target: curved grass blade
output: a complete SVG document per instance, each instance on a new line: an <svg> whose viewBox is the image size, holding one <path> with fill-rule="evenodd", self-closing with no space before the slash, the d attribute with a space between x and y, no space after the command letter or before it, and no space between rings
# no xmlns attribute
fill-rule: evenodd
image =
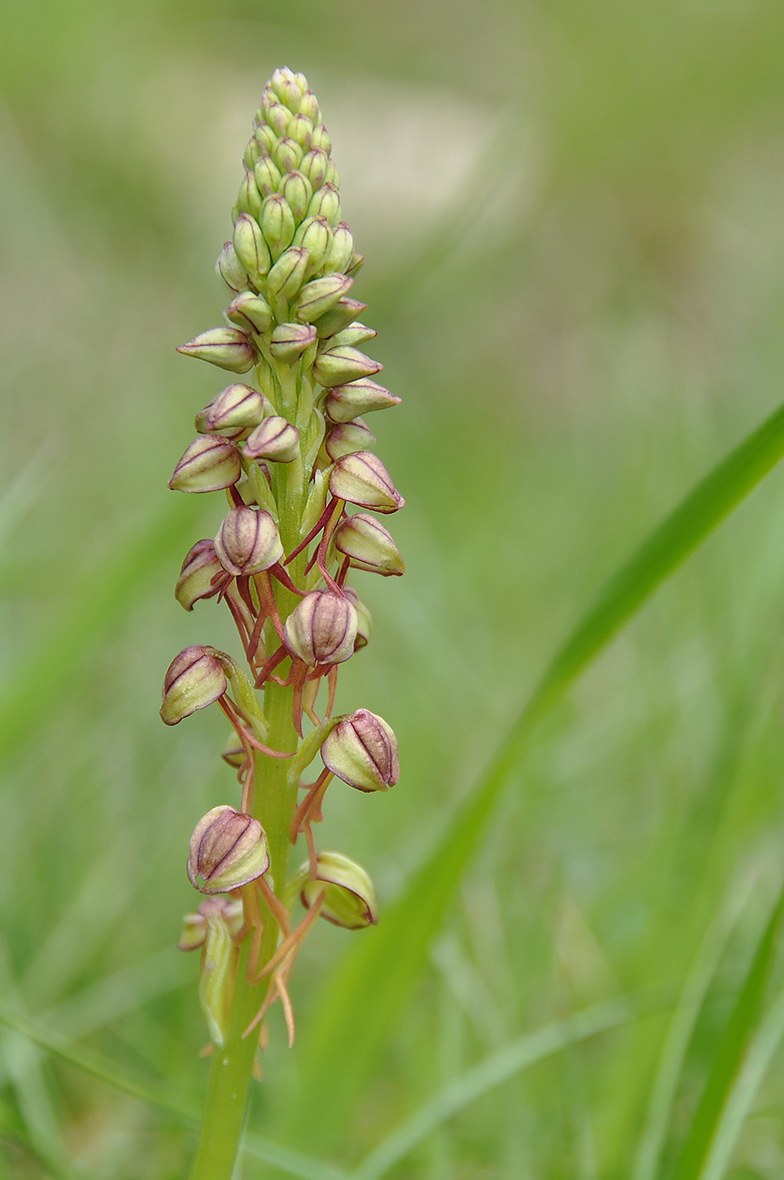
<svg viewBox="0 0 784 1180"><path fill-rule="evenodd" d="M701 1177L711 1153L711 1146L722 1120L731 1093L741 1070L745 1053L758 1026L776 947L776 939L784 912L784 891L783 889L758 942L744 983L722 1035L718 1040L707 1081L674 1173L674 1180L694 1180Z"/></svg>
<svg viewBox="0 0 784 1180"><path fill-rule="evenodd" d="M126 1072L101 1055L51 1029L46 1029L15 1012L0 999L0 1021L35 1044L114 1087L158 1109L186 1127L196 1129L200 1121L200 1112L196 1104L158 1084L143 1081ZM243 1151L264 1162L269 1163L303 1180L349 1180L348 1174L340 1168L303 1155L253 1134L246 1134L243 1143Z"/></svg>
<svg viewBox="0 0 784 1180"><path fill-rule="evenodd" d="M439 928L460 879L479 844L502 791L518 763L535 724L561 698L572 683L650 596L702 543L784 455L784 409L782 405L719 463L651 534L605 586L555 656L472 793L452 821L436 849L414 875L403 895L386 911L382 924L356 943L333 974L323 992L305 1052L303 1075L306 1107L336 1122L357 1094L374 1058L388 1039L406 997L425 964L428 944Z"/></svg>
<svg viewBox="0 0 784 1180"><path fill-rule="evenodd" d="M378 1180L439 1126L507 1080L577 1042L582 1041L635 1019L639 1014L627 998L622 998L596 1005L575 1014L566 1020L555 1022L514 1041L465 1072L445 1087L392 1132L366 1157L353 1174L356 1180Z"/></svg>

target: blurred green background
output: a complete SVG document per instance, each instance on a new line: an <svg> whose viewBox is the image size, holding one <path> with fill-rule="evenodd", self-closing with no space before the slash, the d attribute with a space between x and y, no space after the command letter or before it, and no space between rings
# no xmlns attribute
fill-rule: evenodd
<svg viewBox="0 0 784 1180"><path fill-rule="evenodd" d="M174 346L218 322L226 297L211 268L228 231L244 146L264 82L278 64L305 71L320 100L341 175L344 211L367 262L354 290L379 334L372 350L403 407L374 421L380 452L408 504L391 526L409 567L404 580L354 579L375 618L373 643L342 672L338 706L377 710L398 732L404 777L387 797L331 790L322 842L358 858L374 875L384 911L423 860L501 739L551 652L601 582L704 472L778 404L784 388L784 8L773 0L510 0L271 4L262 0L5 0L0 48L0 248L1 256L0 687L1 993L17 1010L200 1102L206 1076L195 958L175 951L181 915L196 902L183 870L189 832L206 808L235 799L220 717L203 713L171 731L157 719L161 675L181 646L204 641L235 650L227 618L208 602L186 616L172 598L181 559L194 540L216 531L221 497L174 496L165 485L201 407L224 383L219 372L176 355ZM462 1071L529 1031L599 1001L642 994L647 1015L557 1054L465 1107L386 1173L397 1180L586 1180L693 1176L681 1154L781 876L784 804L782 471L778 471L634 620L549 718L517 772L408 997L358 1089L341 1087L344 1059L314 1097L320 994L356 935L322 925L303 951L292 984L299 1040L289 1053L277 1010L249 1126L278 1143L352 1166L387 1132ZM173 1180L185 1173L194 1137L173 1121L6 1031L0 1035L0 1171L12 1179ZM675 1080L656 1168L646 1177L638 1154L673 1005L701 947L715 965ZM731 1180L769 1180L784 1175L784 1058L775 1054L730 1158ZM242 1179L285 1174L245 1157Z"/></svg>

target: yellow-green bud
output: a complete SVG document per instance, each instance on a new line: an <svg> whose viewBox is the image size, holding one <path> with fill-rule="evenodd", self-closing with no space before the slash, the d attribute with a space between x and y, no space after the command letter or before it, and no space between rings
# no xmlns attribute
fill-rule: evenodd
<svg viewBox="0 0 784 1180"><path fill-rule="evenodd" d="M265 116L267 121L276 133L276 136L284 136L291 117L291 114L283 104L279 103L270 104Z"/></svg>
<svg viewBox="0 0 784 1180"><path fill-rule="evenodd" d="M333 386L330 390L325 403L325 412L331 421L338 423L352 421L360 414L393 407L401 403L401 398L391 393L388 389L369 379L361 379L351 383Z"/></svg>
<svg viewBox="0 0 784 1180"><path fill-rule="evenodd" d="M262 394L248 385L235 383L222 390L195 418L196 429L201 433L223 432L226 437L232 437L233 431L240 435L244 430L257 426L263 419L265 411L264 398Z"/></svg>
<svg viewBox="0 0 784 1180"><path fill-rule="evenodd" d="M353 567L387 576L401 576L405 571L405 566L394 540L388 530L374 518L364 513L357 513L342 521L335 533L335 546L339 552L350 558Z"/></svg>
<svg viewBox="0 0 784 1180"><path fill-rule="evenodd" d="M272 310L264 297L251 291L244 291L237 296L226 310L226 315L231 321L249 332L265 335L269 330L273 320Z"/></svg>
<svg viewBox="0 0 784 1180"><path fill-rule="evenodd" d="M293 140L300 145L304 152L310 149L312 145L313 124L306 114L300 112L291 119L288 125L286 134L288 138Z"/></svg>
<svg viewBox="0 0 784 1180"><path fill-rule="evenodd" d="M195 493L209 492L227 488L238 482L241 475L241 467L239 455L232 441L220 435L207 434L195 439L188 447L178 463L168 484L169 489Z"/></svg>
<svg viewBox="0 0 784 1180"><path fill-rule="evenodd" d="M314 376L321 385L328 387L345 384L362 378L369 377L381 370L383 365L373 360L359 350L349 346L338 346L319 354L314 365Z"/></svg>
<svg viewBox="0 0 784 1180"><path fill-rule="evenodd" d="M318 148L322 150L329 156L332 149L332 141L323 122L314 126L311 145L314 148Z"/></svg>
<svg viewBox="0 0 784 1180"><path fill-rule="evenodd" d="M226 242L216 263L216 271L230 290L235 293L247 289L249 283L248 276L237 256L232 242Z"/></svg>
<svg viewBox="0 0 784 1180"><path fill-rule="evenodd" d="M265 199L261 213L260 222L262 232L271 252L273 259L278 259L291 242L295 231L294 217L286 199L280 193L274 193Z"/></svg>
<svg viewBox="0 0 784 1180"><path fill-rule="evenodd" d="M343 456L355 452L369 449L377 442L376 438L361 419L357 418L351 422L335 424L329 431L325 440L325 449L329 458L334 461Z"/></svg>
<svg viewBox="0 0 784 1180"><path fill-rule="evenodd" d="M227 692L228 684L223 665L216 650L210 646L190 646L179 653L168 668L164 680L160 715L165 724L172 726L177 724L183 719L215 702Z"/></svg>
<svg viewBox="0 0 784 1180"><path fill-rule="evenodd" d="M321 852L317 858L317 875L315 880L305 879L301 892L301 902L307 909L316 902L319 896L324 895L320 916L338 926L348 929L358 929L378 923L378 908L372 880L362 867L344 855L336 852ZM303 873L307 872L307 866L303 866Z"/></svg>
<svg viewBox="0 0 784 1180"><path fill-rule="evenodd" d="M341 298L334 307L320 318L316 325L319 339L323 339L333 336L355 320L358 315L367 308L367 304L350 298Z"/></svg>
<svg viewBox="0 0 784 1180"><path fill-rule="evenodd" d="M324 259L331 248L332 238L332 230L326 217L307 217L298 228L294 236L293 244L308 249L310 256L310 267L312 271L318 271L321 267Z"/></svg>
<svg viewBox="0 0 784 1180"><path fill-rule="evenodd" d="M223 568L216 554L212 540L204 539L196 543L185 557L175 589L175 599L188 611L192 611L195 601L212 597L218 593L219 587L212 580L223 573Z"/></svg>
<svg viewBox="0 0 784 1180"><path fill-rule="evenodd" d="M279 191L286 199L292 211L295 222L298 226L305 217L312 194L312 189L309 181L301 172L294 170L287 173L283 178L279 186Z"/></svg>
<svg viewBox="0 0 784 1180"><path fill-rule="evenodd" d="M237 206L240 212L247 212L257 220L261 214L262 200L257 187L253 171L246 171L238 193Z"/></svg>
<svg viewBox="0 0 784 1180"><path fill-rule="evenodd" d="M268 248L265 242L258 222L249 213L242 213L238 217L234 227L233 244L236 255L241 265L248 273L253 278L266 275L271 265L271 260Z"/></svg>
<svg viewBox="0 0 784 1180"><path fill-rule="evenodd" d="M309 150L303 157L298 166L305 176L309 179L314 191L320 189L326 180L330 179L327 174L330 163L327 153L319 148Z"/></svg>
<svg viewBox="0 0 784 1180"><path fill-rule="evenodd" d="M325 184L313 194L308 210L310 216L325 216L332 227L336 226L340 221L341 206L339 192L335 185Z"/></svg>
<svg viewBox="0 0 784 1180"><path fill-rule="evenodd" d="M350 263L354 250L354 243L353 236L349 227L345 222L340 222L335 228L333 234L333 245L325 264L326 268L332 271L343 272Z"/></svg>
<svg viewBox="0 0 784 1180"><path fill-rule="evenodd" d="M284 323L277 326L272 334L270 345L270 351L273 357L290 364L294 362L310 347L316 342L316 329L310 325L299 323Z"/></svg>
<svg viewBox="0 0 784 1180"><path fill-rule="evenodd" d="M362 266L365 260L363 255L356 253L354 253L349 265L346 268L344 273L350 276L355 276Z"/></svg>
<svg viewBox="0 0 784 1180"><path fill-rule="evenodd" d="M259 157L254 168L254 175L257 188L262 197L266 197L271 194L277 192L281 179L281 173L271 155L265 154ZM278 141L275 140L275 147Z"/></svg>
<svg viewBox="0 0 784 1180"><path fill-rule="evenodd" d="M325 176L325 183L329 183L334 184L336 188L340 188L340 178L338 170L333 160L330 158L327 165Z"/></svg>
<svg viewBox="0 0 784 1180"><path fill-rule="evenodd" d="M364 792L385 791L399 781L400 772L397 740L393 731L383 718L366 709L361 709L341 720L327 737L321 747L321 756L326 767L347 784Z"/></svg>
<svg viewBox="0 0 784 1180"><path fill-rule="evenodd" d="M227 893L257 879L267 871L270 863L265 834L259 820L244 814L227 805L221 805L210 810L198 823L191 839L187 867L188 877L193 887L206 894Z"/></svg>
<svg viewBox="0 0 784 1180"><path fill-rule="evenodd" d="M219 367L238 373L245 373L254 365L256 357L252 343L245 333L235 328L225 327L219 327L203 332L185 344L176 348L179 353L207 361Z"/></svg>
<svg viewBox="0 0 784 1180"><path fill-rule="evenodd" d="M222 522L214 543L216 553L223 568L234 577L250 576L270 568L281 560L284 554L277 527L271 515L265 511L247 506L239 506L230 510Z"/></svg>
<svg viewBox="0 0 784 1180"><path fill-rule="evenodd" d="M299 113L307 117L313 127L318 124L321 114L319 104L315 94L311 89L306 89L303 94L299 106Z"/></svg>
<svg viewBox="0 0 784 1180"><path fill-rule="evenodd" d="M341 274L329 274L306 284L300 291L294 303L295 312L300 319L308 323L313 323L333 307L338 301L353 286L353 280ZM313 336L315 340L317 330L313 329Z"/></svg>
<svg viewBox="0 0 784 1180"><path fill-rule="evenodd" d="M278 141L273 153L273 157L282 174L297 169L303 157L303 149L300 144L286 135Z"/></svg>
<svg viewBox="0 0 784 1180"><path fill-rule="evenodd" d="M291 300L299 289L303 282L307 271L309 260L309 253L306 248L292 246L281 255L270 271L267 277L267 289L272 296L284 300Z"/></svg>
<svg viewBox="0 0 784 1180"><path fill-rule="evenodd" d="M323 342L322 347L327 350L333 348L346 345L351 346L357 346L376 336L378 332L355 320L346 327Z"/></svg>
<svg viewBox="0 0 784 1180"><path fill-rule="evenodd" d="M343 593L349 598L356 611L358 623L354 648L356 652L367 646L372 633L372 616L367 606L352 587L346 586Z"/></svg>
<svg viewBox="0 0 784 1180"><path fill-rule="evenodd" d="M273 128L265 122L263 122L255 128L255 138L260 150L260 154L271 154L277 142L278 137Z"/></svg>
<svg viewBox="0 0 784 1180"><path fill-rule="evenodd" d="M182 933L178 942L178 949L185 951L198 949L205 945L208 931L208 918L220 917L224 921L231 937L238 934L243 925L243 902L226 896L219 895L204 899L197 913L184 915Z"/></svg>
<svg viewBox="0 0 784 1180"><path fill-rule="evenodd" d="M310 667L315 667L320 664L333 665L349 659L354 650L357 626L356 610L344 595L327 591L313 591L300 601L284 624L284 639L290 652Z"/></svg>
<svg viewBox="0 0 784 1180"><path fill-rule="evenodd" d="M275 69L270 80L269 85L280 101L293 111L297 110L302 98L302 87L298 84L297 77L288 67Z"/></svg>
<svg viewBox="0 0 784 1180"><path fill-rule="evenodd" d="M260 148L258 143L254 137L248 143L243 154L243 163L247 171L252 171L257 160L260 154Z"/></svg>
<svg viewBox="0 0 784 1180"><path fill-rule="evenodd" d="M282 416L272 415L250 434L244 445L245 457L287 463L292 462L298 457L300 446L300 432Z"/></svg>
<svg viewBox="0 0 784 1180"><path fill-rule="evenodd" d="M405 501L395 487L384 465L379 458L370 452L356 452L338 459L330 474L329 487L333 495L350 503L386 514L393 513L404 506Z"/></svg>

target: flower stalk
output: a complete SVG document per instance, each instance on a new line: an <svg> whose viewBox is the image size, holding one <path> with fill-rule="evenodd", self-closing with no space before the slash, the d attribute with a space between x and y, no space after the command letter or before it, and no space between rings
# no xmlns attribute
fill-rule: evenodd
<svg viewBox="0 0 784 1180"><path fill-rule="evenodd" d="M356 319L367 307L349 295L362 261L340 209L339 178L316 98L303 75L280 68L265 87L244 158L245 171L233 213L234 233L221 252L216 269L230 292L225 325L202 332L178 350L243 377L217 393L195 417L197 436L177 463L169 487L188 493L219 492L228 502L214 539L201 539L186 554L175 595L186 611L207 598L225 604L235 622L247 672L228 654L209 646L193 646L176 656L165 678L161 718L171 726L209 705L218 705L233 729L222 758L237 772L238 798L219 801L196 825L188 862L190 882L206 896L197 913L187 916L179 946L202 953L200 995L210 1037L211 1068L203 1123L190 1180L231 1180L259 1049L266 1043L266 1012L280 1000L292 1044L296 1025L287 983L299 949L318 918L355 930L379 920L369 874L343 853L318 849L315 833L333 780L367 793L388 790L399 778L397 740L388 723L365 708L344 717L333 717L338 668L369 642L370 614L348 581L352 567L390 577L404 573L403 561L389 531L365 510L389 516L405 503L383 463L371 450L376 440L359 415L395 406L401 400L373 379L383 367L360 350L376 333ZM292 872L291 851L301 841L307 858Z"/></svg>

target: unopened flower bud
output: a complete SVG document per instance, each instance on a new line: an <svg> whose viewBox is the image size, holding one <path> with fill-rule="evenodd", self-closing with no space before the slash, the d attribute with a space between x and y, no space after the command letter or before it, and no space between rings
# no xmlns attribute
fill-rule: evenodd
<svg viewBox="0 0 784 1180"><path fill-rule="evenodd" d="M362 254L354 253L349 264L345 269L345 274L352 277L356 276L356 275L364 263L365 259Z"/></svg>
<svg viewBox="0 0 784 1180"><path fill-rule="evenodd" d="M256 184L254 171L246 171L238 193L237 206L240 212L247 212L258 221L262 207L262 199Z"/></svg>
<svg viewBox="0 0 784 1180"><path fill-rule="evenodd" d="M272 310L264 297L251 291L244 291L237 296L226 310L226 315L231 321L249 332L254 332L262 335L266 334L271 326L273 318Z"/></svg>
<svg viewBox="0 0 784 1180"><path fill-rule="evenodd" d="M267 277L267 287L270 294L281 299L288 300L292 299L302 284L307 270L309 259L308 250L302 247L296 247L292 246L281 255L270 271Z"/></svg>
<svg viewBox="0 0 784 1180"><path fill-rule="evenodd" d="M243 163L247 171L252 171L257 160L260 154L260 148L256 139L252 138L248 143L243 154Z"/></svg>
<svg viewBox="0 0 784 1180"><path fill-rule="evenodd" d="M329 431L325 440L325 449L329 458L334 461L345 455L358 451L369 450L376 442L376 438L360 418L353 421L334 425Z"/></svg>
<svg viewBox="0 0 784 1180"><path fill-rule="evenodd" d="M255 352L251 342L245 333L235 328L225 327L219 327L203 332L185 344L176 348L179 353L207 361L219 367L238 373L247 372L255 362Z"/></svg>
<svg viewBox="0 0 784 1180"><path fill-rule="evenodd" d="M282 175L297 169L304 154L302 146L288 136L284 136L278 142L273 152L273 157Z"/></svg>
<svg viewBox="0 0 784 1180"><path fill-rule="evenodd" d="M377 331L355 320L346 327L323 342L324 349L329 349L345 345L356 346L373 338L377 335Z"/></svg>
<svg viewBox="0 0 784 1180"><path fill-rule="evenodd" d="M184 916L182 933L177 945L179 949L185 951L198 949L204 945L207 937L209 919L220 918L225 924L230 936L238 934L243 924L243 904L241 900L222 895L204 898L197 913L188 914Z"/></svg>
<svg viewBox="0 0 784 1180"><path fill-rule="evenodd" d="M320 189L324 182L329 178L327 174L330 161L326 152L319 148L309 150L303 157L299 165L300 170L309 179L314 191Z"/></svg>
<svg viewBox="0 0 784 1180"><path fill-rule="evenodd" d="M204 539L196 543L185 557L175 590L175 598L187 611L191 611L196 601L212 597L218 593L219 587L212 582L215 577L223 573L223 568L216 554L212 540Z"/></svg>
<svg viewBox="0 0 784 1180"><path fill-rule="evenodd" d="M341 206L339 192L335 185L325 184L313 194L308 210L310 216L325 216L332 227L337 226L340 221Z"/></svg>
<svg viewBox="0 0 784 1180"><path fill-rule="evenodd" d="M188 877L192 885L202 893L211 894L227 893L257 879L267 871L270 863L265 834L259 820L244 814L227 805L221 805L210 810L198 823L191 839L187 867Z"/></svg>
<svg viewBox="0 0 784 1180"><path fill-rule="evenodd" d="M304 152L309 150L312 145L313 125L310 119L304 114L299 111L290 121L287 128L287 137L298 143Z"/></svg>
<svg viewBox="0 0 784 1180"><path fill-rule="evenodd" d="M277 142L278 136L272 127L265 121L256 126L255 131L255 138L260 150L260 155L270 155Z"/></svg>
<svg viewBox="0 0 784 1180"><path fill-rule="evenodd" d="M343 593L349 598L356 611L358 623L354 649L356 653L369 643L372 631L372 616L369 609L352 587L346 586Z"/></svg>
<svg viewBox="0 0 784 1180"><path fill-rule="evenodd" d="M325 174L325 183L330 183L339 189L340 185L340 178L338 170L333 160L329 158Z"/></svg>
<svg viewBox="0 0 784 1180"><path fill-rule="evenodd" d="M386 514L398 511L406 502L395 487L385 467L379 458L370 452L356 452L338 459L330 474L329 487L333 495L350 503Z"/></svg>
<svg viewBox="0 0 784 1180"><path fill-rule="evenodd" d="M223 520L215 540L215 551L224 569L234 577L249 576L266 570L281 560L284 554L277 527L271 515L265 511L247 506L240 506L231 509Z"/></svg>
<svg viewBox="0 0 784 1180"><path fill-rule="evenodd" d="M307 908L314 904L320 896L324 895L320 915L334 924L350 930L378 924L378 908L372 880L361 866L342 854L335 852L321 852L317 858L317 875L314 880L306 879L301 891L302 904Z"/></svg>
<svg viewBox="0 0 784 1180"><path fill-rule="evenodd" d="M326 313L316 323L318 337L322 339L333 336L355 320L358 315L367 308L367 305L351 298L342 298Z"/></svg>
<svg viewBox="0 0 784 1180"><path fill-rule="evenodd" d="M312 668L320 664L336 664L347 660L353 654L357 627L357 618L355 609L345 596L329 591L313 591L300 601L286 621L284 628L284 638L289 651L296 657Z"/></svg>
<svg viewBox="0 0 784 1180"><path fill-rule="evenodd" d="M286 463L293 462L299 453L300 435L296 427L288 422L286 418L278 415L271 415L249 435L244 445L245 457Z"/></svg>
<svg viewBox="0 0 784 1180"><path fill-rule="evenodd" d="M314 126L312 137L311 146L322 150L329 156L332 149L332 142L326 128L322 122Z"/></svg>
<svg viewBox="0 0 784 1180"><path fill-rule="evenodd" d="M235 383L222 390L195 418L196 429L201 433L223 432L227 434L235 430L239 433L246 429L256 427L264 418L264 399L262 394L248 385Z"/></svg>
<svg viewBox="0 0 784 1180"><path fill-rule="evenodd" d="M387 576L402 575L405 571L404 563L392 536L384 526L374 518L364 513L357 513L342 521L335 533L335 544L338 551L349 557L353 567Z"/></svg>
<svg viewBox="0 0 784 1180"><path fill-rule="evenodd" d="M309 324L285 323L277 326L271 335L270 350L273 357L290 364L297 360L316 340L316 329Z"/></svg>
<svg viewBox="0 0 784 1180"><path fill-rule="evenodd" d="M332 422L350 422L360 414L393 407L401 403L401 398L391 393L388 389L369 379L361 379L351 383L338 385L330 389L325 404L325 412Z"/></svg>
<svg viewBox="0 0 784 1180"><path fill-rule="evenodd" d="M319 270L331 246L332 238L332 229L325 217L307 217L298 228L294 236L293 244L308 249L310 256L310 265L313 271Z"/></svg>
<svg viewBox="0 0 784 1180"><path fill-rule="evenodd" d="M286 199L280 194L276 192L266 198L261 212L260 225L265 239L270 249L273 259L277 259L290 244L294 235L295 227L294 217Z"/></svg>
<svg viewBox="0 0 784 1180"><path fill-rule="evenodd" d="M286 67L275 69L269 83L279 100L291 110L296 111L302 98L302 89L297 83L295 74Z"/></svg>
<svg viewBox="0 0 784 1180"><path fill-rule="evenodd" d="M341 222L335 227L333 235L333 245L325 264L330 271L343 272L349 264L353 255L354 240L350 228L345 222Z"/></svg>
<svg viewBox="0 0 784 1180"><path fill-rule="evenodd" d="M319 104L315 94L312 90L306 89L303 94L299 106L299 113L307 117L313 127L318 124L321 115Z"/></svg>
<svg viewBox="0 0 784 1180"><path fill-rule="evenodd" d="M233 443L222 435L202 435L190 444L179 461L168 484L170 489L186 492L209 492L227 488L237 483L241 475L241 467L239 455Z"/></svg>
<svg viewBox="0 0 784 1180"><path fill-rule="evenodd" d="M356 789L366 792L386 790L398 782L400 772L397 740L391 727L379 716L366 709L361 709L341 720L327 737L321 747L321 755L325 765L340 779Z"/></svg>
<svg viewBox="0 0 784 1180"><path fill-rule="evenodd" d="M254 175L256 186L261 196L265 198L271 194L277 192L281 179L281 173L274 160L270 154L264 154L259 156L254 168Z"/></svg>
<svg viewBox="0 0 784 1180"><path fill-rule="evenodd" d="M381 370L383 365L373 360L359 350L352 347L340 346L319 354L314 365L314 376L321 385L328 387L344 384L362 378L369 377Z"/></svg>
<svg viewBox="0 0 784 1180"><path fill-rule="evenodd" d="M232 242L226 242L216 263L216 271L231 291L235 293L247 289L249 281L248 276L236 253Z"/></svg>
<svg viewBox="0 0 784 1180"><path fill-rule="evenodd" d="M286 199L292 211L295 222L298 226L305 217L312 194L312 188L308 179L300 171L294 170L288 172L281 181L279 191Z"/></svg>
<svg viewBox="0 0 784 1180"><path fill-rule="evenodd" d="M234 226L233 243L237 258L248 273L253 277L266 275L271 265L271 260L268 248L265 242L258 222L249 213L241 213Z"/></svg>
<svg viewBox="0 0 784 1180"><path fill-rule="evenodd" d="M295 310L298 317L308 323L313 323L333 307L350 289L354 281L341 274L329 274L306 284L300 291L295 302ZM314 340L316 333L314 328Z"/></svg>
<svg viewBox="0 0 784 1180"><path fill-rule="evenodd" d="M223 665L215 649L210 646L190 646L176 656L166 673L163 686L163 697L160 715L165 724L172 726L194 713L212 704L226 693L228 685Z"/></svg>
<svg viewBox="0 0 784 1180"><path fill-rule="evenodd" d="M286 130L291 117L291 113L282 103L273 103L269 107L265 114L266 120L276 133L276 137L285 135Z"/></svg>

